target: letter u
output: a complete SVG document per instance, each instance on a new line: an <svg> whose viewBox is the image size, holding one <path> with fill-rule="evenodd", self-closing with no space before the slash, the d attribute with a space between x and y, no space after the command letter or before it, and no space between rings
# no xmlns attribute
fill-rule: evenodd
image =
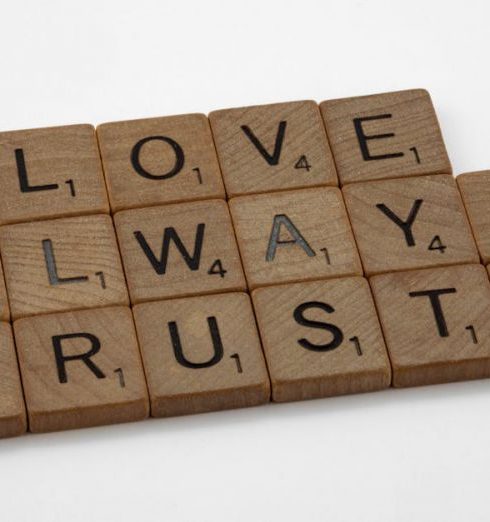
<svg viewBox="0 0 490 522"><path fill-rule="evenodd" d="M214 353L212 357L208 361L196 363L188 360L184 355L179 333L178 330L177 323L173 321L168 323L169 330L175 357L178 363L187 368L198 369L210 367L220 362L223 357L224 350L216 319L213 315L207 319L213 345Z"/></svg>

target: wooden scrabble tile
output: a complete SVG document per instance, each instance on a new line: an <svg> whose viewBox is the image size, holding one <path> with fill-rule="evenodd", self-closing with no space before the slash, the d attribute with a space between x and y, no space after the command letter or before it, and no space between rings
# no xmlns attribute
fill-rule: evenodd
<svg viewBox="0 0 490 522"><path fill-rule="evenodd" d="M333 188L316 188L270 194L243 196L230 200L230 207L249 288L272 284L309 280L331 277L362 274L362 269L340 190Z"/></svg>
<svg viewBox="0 0 490 522"><path fill-rule="evenodd" d="M3 268L0 262L0 321L10 321L10 312L5 282Z"/></svg>
<svg viewBox="0 0 490 522"><path fill-rule="evenodd" d="M227 205L223 200L204 201L124 211L115 215L115 223L132 303L174 297L246 289L246 284Z"/></svg>
<svg viewBox="0 0 490 522"><path fill-rule="evenodd" d="M25 432L27 427L25 407L16 354L10 325L4 322L0 322L0 437L7 437L19 435Z"/></svg>
<svg viewBox="0 0 490 522"><path fill-rule="evenodd" d="M229 293L218 295L194 297L136 305L133 311L149 389L152 416L160 417L258 405L270 401L270 384L249 298L245 293Z"/></svg>
<svg viewBox="0 0 490 522"><path fill-rule="evenodd" d="M414 176L425 174L452 173L451 167L441 133L437 118L429 93L422 89L410 90L326 101L320 104L341 184L371 180Z"/></svg>
<svg viewBox="0 0 490 522"><path fill-rule="evenodd" d="M0 170L2 174L2 197L0 201L0 224L93 213L107 213L109 208L94 127L87 124L6 132L0 133Z"/></svg>
<svg viewBox="0 0 490 522"><path fill-rule="evenodd" d="M110 216L103 215L66 218L5 226L0 227L0 245L12 318L15 319L29 315L102 306L128 304L128 294L114 230Z"/></svg>
<svg viewBox="0 0 490 522"><path fill-rule="evenodd" d="M480 265L462 265L458 266L377 275L370 279L393 370L393 386L403 387L482 378L490 375L490 283L484 267Z"/></svg>
<svg viewBox="0 0 490 522"><path fill-rule="evenodd" d="M239 195L322 185L338 185L335 167L318 106L314 101L298 101L215 111L209 115L227 192L230 197Z"/></svg>
<svg viewBox="0 0 490 522"><path fill-rule="evenodd" d="M97 132L112 211L176 202L225 197L224 188L208 119L202 114L189 114L185 115L108 123L98 126Z"/></svg>
<svg viewBox="0 0 490 522"><path fill-rule="evenodd" d="M456 179L465 206L480 255L482 261L486 264L490 263L490 216L489 212L490 206L490 171L480 171L459 175Z"/></svg>
<svg viewBox="0 0 490 522"><path fill-rule="evenodd" d="M385 272L462 263L474 263L479 261L478 254L460 195L454 178L449 175L435 175L412 178L368 182L349 185L342 189L365 271L369 275Z"/></svg>
<svg viewBox="0 0 490 522"><path fill-rule="evenodd" d="M20 319L13 324L28 413L30 431L41 432L76 428L139 420L149 416L149 401L131 311L123 306L53 314Z"/></svg>
<svg viewBox="0 0 490 522"><path fill-rule="evenodd" d="M391 369L376 311L367 280L361 277L352 277L325 281L292 284L257 289L253 293L253 300L271 379L273 400L280 402L378 390L389 387L391 380Z"/></svg>

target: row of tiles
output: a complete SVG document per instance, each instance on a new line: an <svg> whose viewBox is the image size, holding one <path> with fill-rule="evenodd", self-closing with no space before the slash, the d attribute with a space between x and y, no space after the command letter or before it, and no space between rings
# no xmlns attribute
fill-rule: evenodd
<svg viewBox="0 0 490 522"><path fill-rule="evenodd" d="M247 194L321 186L338 186L354 182L429 174L451 173L451 168L430 96L424 89L398 92L328 101L318 105L312 101L291 102L212 112L208 118L202 114L195 114L101 124L96 131L92 125L77 125L0 133L0 165L2 198L0 202L0 224L85 214L113 211L186 201L219 198L232 197Z"/></svg>
<svg viewBox="0 0 490 522"><path fill-rule="evenodd" d="M250 289L268 285L365 274L369 276L394 271L479 262L480 258L457 184L452 175L434 175L354 184L341 188L325 187L237 197L229 201L215 200L167 205L122 211L114 215L115 231L111 215L93 215L0 226L0 246L7 291L3 291L2 320L38 314L105 306L136 304L146 301ZM486 208L490 207L490 173L459 176L459 180L484 264L489 263L490 225Z"/></svg>
<svg viewBox="0 0 490 522"><path fill-rule="evenodd" d="M261 288L252 292L253 308L247 293L232 293L144 303L133 308L113 307L32 317L15 321L13 327L21 377L20 381L11 328L8 323L0 323L0 436L19 435L27 428L22 386L31 432L42 432L142 419L148 416L162 417L257 405L271 400L281 402L379 390L391 386L402 387L490 377L490 281L482 265L460 265L456 266L379 275L369 279L355 277Z"/></svg>

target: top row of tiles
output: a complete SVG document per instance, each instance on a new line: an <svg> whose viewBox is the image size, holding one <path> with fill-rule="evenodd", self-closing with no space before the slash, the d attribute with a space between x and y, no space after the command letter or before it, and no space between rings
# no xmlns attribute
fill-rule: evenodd
<svg viewBox="0 0 490 522"><path fill-rule="evenodd" d="M0 169L1 175L0 224L91 213L113 211L186 201L225 197L225 187L228 197L281 190L352 183L356 182L430 174L451 173L451 168L431 99L426 90L409 90L397 92L327 101L318 105L311 100L215 111L208 115L194 114L100 124L95 133L92 125L76 125L0 133Z"/></svg>

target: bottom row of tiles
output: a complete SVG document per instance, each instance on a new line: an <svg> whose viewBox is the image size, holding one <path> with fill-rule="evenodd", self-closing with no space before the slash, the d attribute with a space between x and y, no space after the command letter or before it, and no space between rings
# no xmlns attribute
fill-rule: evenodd
<svg viewBox="0 0 490 522"><path fill-rule="evenodd" d="M398 387L479 378L490 376L490 283L485 268L479 264L380 275L367 279L355 277L261 288L252 293L262 346L249 296L243 292L194 297L136 305L133 310L123 307L103 308L31 317L16 321L13 328L20 370L20 379L11 326L0 322L0 436L11 436L26 431L26 403L29 428L33 433L142 419L150 415L158 417L256 405L272 400L287 401L377 390L393 385Z"/></svg>

